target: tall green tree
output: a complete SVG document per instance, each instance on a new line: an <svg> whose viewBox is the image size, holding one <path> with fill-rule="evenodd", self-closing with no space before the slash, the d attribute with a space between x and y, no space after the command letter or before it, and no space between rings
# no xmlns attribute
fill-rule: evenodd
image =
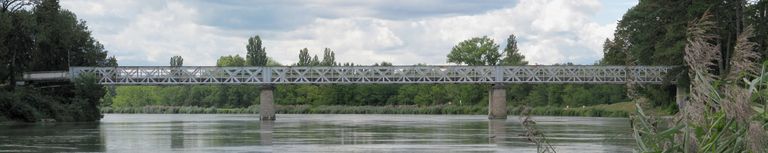
<svg viewBox="0 0 768 153"><path fill-rule="evenodd" d="M183 58L180 56L174 56L170 58L170 66L174 67L178 67L183 66Z"/></svg>
<svg viewBox="0 0 768 153"><path fill-rule="evenodd" d="M525 56L521 54L519 48L518 50L516 36L512 33L507 39L507 44L504 50L503 54L504 56L501 62L501 65L526 65L529 63L525 60Z"/></svg>
<svg viewBox="0 0 768 153"><path fill-rule="evenodd" d="M755 1L751 1L747 4L745 16L745 24L754 26L755 30L755 37L752 38L753 41L757 43L756 50L761 54L763 59L767 59L765 58L768 57L768 0L759 0Z"/></svg>
<svg viewBox="0 0 768 153"><path fill-rule="evenodd" d="M46 55L44 56L36 56L31 60L30 67L32 71L66 70L70 66L104 66L107 53L101 44L93 38L84 21L78 21L76 17L72 12L61 9L57 0L43 0L39 5L34 8L34 18L37 25L35 29L35 48L32 55Z"/></svg>
<svg viewBox="0 0 768 153"><path fill-rule="evenodd" d="M335 66L336 63L335 58L335 53L329 48L325 48L324 51L324 55L322 61L320 63L321 66Z"/></svg>
<svg viewBox="0 0 768 153"><path fill-rule="evenodd" d="M20 1L3 1L0 11L0 84L8 83L8 87L11 89L15 88L16 79L21 76L21 72L25 71L28 67L32 51L34 48L34 33L36 25L34 21L32 12L20 8L31 5Z"/></svg>
<svg viewBox="0 0 768 153"><path fill-rule="evenodd" d="M501 55L498 51L499 47L494 41L486 36L481 37L477 37L466 40L461 42L452 48L451 52L447 55L448 59L447 62L461 64L466 64L471 66L494 65L498 65Z"/></svg>
<svg viewBox="0 0 768 153"><path fill-rule="evenodd" d="M268 58L266 54L266 49L262 45L262 41L258 35L255 36L250 38L249 37L248 43L246 47L247 53L246 57L247 63L247 65L252 66L266 66L268 62Z"/></svg>
<svg viewBox="0 0 768 153"><path fill-rule="evenodd" d="M103 88L96 83L98 79L92 75L77 76L70 85L65 85L38 90L33 87L26 87L22 90L16 90L14 84L22 72L37 71L55 71L66 70L71 66L105 66L111 62L107 60L107 52L101 44L93 38L84 21L78 20L75 14L60 7L57 0L42 0L38 1L16 0L0 0L0 72L0 85L9 87L10 91L0 91L0 93L15 93L10 95L18 95L25 99L16 99L12 102L3 100L1 105L6 108L18 108L12 112L5 114L22 118L27 121L35 121L41 118L53 118L59 121L93 121L101 118L98 108L100 99L104 95ZM30 117L23 112L32 113ZM9 112L6 110L0 110L0 112Z"/></svg>
<svg viewBox="0 0 768 153"><path fill-rule="evenodd" d="M306 48L304 48L299 51L299 60L297 64L295 65L300 66L308 66L310 65L312 61L311 57L308 52L308 49Z"/></svg>
<svg viewBox="0 0 768 153"><path fill-rule="evenodd" d="M623 47L627 45L620 44L616 44L618 43L622 43L625 41L619 40L621 38L616 38L616 42L606 38L603 45L603 57L599 62L600 65L625 65L627 61L626 52L625 52Z"/></svg>
<svg viewBox="0 0 768 153"><path fill-rule="evenodd" d="M106 65L104 66L111 67L115 67L119 66L119 65L115 56L112 56L108 58L107 61Z"/></svg>

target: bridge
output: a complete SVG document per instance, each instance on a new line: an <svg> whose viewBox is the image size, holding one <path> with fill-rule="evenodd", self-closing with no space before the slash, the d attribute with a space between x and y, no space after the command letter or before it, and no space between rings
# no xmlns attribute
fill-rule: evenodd
<svg viewBox="0 0 768 153"><path fill-rule="evenodd" d="M68 81L86 73L95 74L99 79L99 84L110 85L177 85L214 84L240 84L259 85L263 86L260 95L260 114L262 120L274 120L273 85L280 84L492 84L493 88L489 92L489 119L505 119L507 114L505 84L517 84L526 83L530 84L547 83L596 84L624 84L628 82L646 84L662 84L674 66L355 66L309 67L286 66L276 67L223 67L201 66L120 66L118 67L71 67L69 71L30 72L24 74L24 80L31 82L60 81ZM678 100L682 100L679 93Z"/></svg>

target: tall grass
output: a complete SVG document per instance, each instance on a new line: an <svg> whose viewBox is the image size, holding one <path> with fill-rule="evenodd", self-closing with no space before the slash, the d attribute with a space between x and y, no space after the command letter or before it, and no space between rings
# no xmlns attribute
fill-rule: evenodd
<svg viewBox="0 0 768 153"><path fill-rule="evenodd" d="M711 68L722 59L720 53L720 45L711 43L717 41L717 35L711 34L715 29L714 22L711 21L711 15L705 13L701 18L692 22L688 28L688 43L685 48L685 61L689 69L689 75L691 79L690 94L690 100L686 101L673 121L668 125L660 124L660 121L644 113L641 107L637 107L638 115L632 117L634 133L638 147L638 152L765 152L768 145L766 129L768 125L768 115L760 106L760 102L753 102L753 93L767 92L768 81L764 80L767 74L764 66L761 74L755 75L757 65L755 61L758 55L754 51L754 43L748 41L753 34L751 26L746 28L737 38L735 47L727 71L716 71Z"/></svg>

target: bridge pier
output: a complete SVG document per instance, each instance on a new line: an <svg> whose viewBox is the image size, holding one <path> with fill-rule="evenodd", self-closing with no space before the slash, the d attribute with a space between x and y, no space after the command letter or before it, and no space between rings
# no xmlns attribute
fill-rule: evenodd
<svg viewBox="0 0 768 153"><path fill-rule="evenodd" d="M506 91L504 85L500 84L494 84L490 91L489 92L489 103L488 108L489 114L488 118L491 119L506 119L507 117Z"/></svg>
<svg viewBox="0 0 768 153"><path fill-rule="evenodd" d="M675 91L676 96L675 99L676 99L676 103L678 107L678 109L682 110L686 103L685 104L686 99L688 96L688 88L684 86L679 85L675 85L676 89L676 93Z"/></svg>
<svg viewBox="0 0 768 153"><path fill-rule="evenodd" d="M259 107L260 120L265 121L271 121L276 119L275 115L274 100L273 93L274 89L274 85L266 85L261 88L260 93L260 109Z"/></svg>

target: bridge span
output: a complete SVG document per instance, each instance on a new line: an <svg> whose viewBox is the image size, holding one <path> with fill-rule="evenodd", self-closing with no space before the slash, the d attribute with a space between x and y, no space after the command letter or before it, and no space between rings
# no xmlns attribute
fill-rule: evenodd
<svg viewBox="0 0 768 153"><path fill-rule="evenodd" d="M89 73L97 75L100 84L109 85L184 85L207 84L239 84L262 85L260 110L261 120L275 120L273 101L273 85L280 84L492 84L493 88L489 92L489 119L501 119L506 118L506 95L504 84L515 84L526 83L530 84L549 83L594 84L624 84L629 82L645 84L660 84L664 82L670 72L675 66L547 66L535 65L533 66L355 66L309 67L291 66L269 67L224 67L202 66L130 66L108 67L71 67L69 71L54 71L25 73L24 80L29 81L52 81L71 80L83 74ZM682 100L679 92L677 100Z"/></svg>

